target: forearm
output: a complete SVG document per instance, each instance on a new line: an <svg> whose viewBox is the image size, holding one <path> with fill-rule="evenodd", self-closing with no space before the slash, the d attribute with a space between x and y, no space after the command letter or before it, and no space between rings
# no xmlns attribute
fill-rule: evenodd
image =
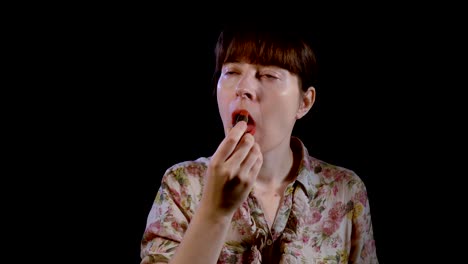
<svg viewBox="0 0 468 264"><path fill-rule="evenodd" d="M191 222L173 258L170 262L171 264L186 263L190 263L194 264L199 263L216 263L218 259L227 234L230 226L232 216L221 216L213 214L208 208L205 209L202 204L193 217Z"/></svg>

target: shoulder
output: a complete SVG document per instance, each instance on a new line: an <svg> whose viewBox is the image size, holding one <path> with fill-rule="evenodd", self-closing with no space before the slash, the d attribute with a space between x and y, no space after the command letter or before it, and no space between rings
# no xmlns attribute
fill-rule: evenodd
<svg viewBox="0 0 468 264"><path fill-rule="evenodd" d="M171 183L175 182L181 185L189 184L190 181L196 180L198 181L204 177L208 164L210 160L210 157L201 157L195 160L183 161L175 164L168 168L165 172L162 178L162 182Z"/></svg>
<svg viewBox="0 0 468 264"><path fill-rule="evenodd" d="M200 172L205 171L210 159L209 157L201 157L195 160L183 161L175 164L170 167L166 170L165 175L173 173L178 173L183 172L189 174L194 174L198 175Z"/></svg>
<svg viewBox="0 0 468 264"><path fill-rule="evenodd" d="M354 170L347 168L321 160L311 156L309 156L309 163L314 174L317 175L320 181L321 185L325 185L350 191L354 193L358 192L367 191L364 183L358 174Z"/></svg>

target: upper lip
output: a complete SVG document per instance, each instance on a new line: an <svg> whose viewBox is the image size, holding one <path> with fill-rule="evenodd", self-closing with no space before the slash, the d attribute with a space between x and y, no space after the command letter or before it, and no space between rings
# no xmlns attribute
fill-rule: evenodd
<svg viewBox="0 0 468 264"><path fill-rule="evenodd" d="M232 123L234 126L237 119L237 115L243 110L247 111L249 113L248 118L248 124L250 124L254 125L255 123L255 122L251 115L250 116L250 112L246 109L237 109L232 112Z"/></svg>

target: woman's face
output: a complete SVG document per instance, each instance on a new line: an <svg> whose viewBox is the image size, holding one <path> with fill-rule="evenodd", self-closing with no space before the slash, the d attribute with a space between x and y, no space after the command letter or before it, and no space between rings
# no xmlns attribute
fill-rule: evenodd
<svg viewBox="0 0 468 264"><path fill-rule="evenodd" d="M295 122L305 114L301 111L302 103L302 93L299 87L298 77L292 74L287 70L274 66L265 66L257 65L242 62L228 63L223 65L221 74L217 84L217 100L219 112L223 123L225 134L233 127L236 117L236 113L243 108L249 112L249 124L247 132L252 133L259 144L263 152L267 152L284 141L290 138Z"/></svg>

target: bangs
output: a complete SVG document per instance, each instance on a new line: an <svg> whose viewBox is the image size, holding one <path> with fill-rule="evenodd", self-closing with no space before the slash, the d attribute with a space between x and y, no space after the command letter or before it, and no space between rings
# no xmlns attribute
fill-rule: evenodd
<svg viewBox="0 0 468 264"><path fill-rule="evenodd" d="M284 30L261 29L250 26L241 30L234 28L226 29L219 35L215 50L215 69L213 81L214 86L219 79L222 68L225 63L238 62L242 62L266 66L276 66L285 69L299 77L299 84L303 91L306 91L308 87L315 85L317 77L317 67L315 54L306 38L301 31L292 31L289 29Z"/></svg>
<svg viewBox="0 0 468 264"><path fill-rule="evenodd" d="M277 66L286 69L292 73L297 74L299 73L301 67L299 62L302 57L298 52L304 49L302 41L291 41L294 35L290 34L287 38L280 36L281 32L276 32L267 34L263 32L251 32L247 31L230 36L224 36L230 38L227 44L224 42L225 46L220 47L217 66L221 68L224 63L235 62L243 62L267 66Z"/></svg>

